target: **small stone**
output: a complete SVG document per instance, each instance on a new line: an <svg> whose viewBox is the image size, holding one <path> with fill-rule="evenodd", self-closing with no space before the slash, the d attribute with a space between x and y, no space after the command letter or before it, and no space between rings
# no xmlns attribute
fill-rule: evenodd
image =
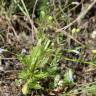
<svg viewBox="0 0 96 96"><path fill-rule="evenodd" d="M4 70L3 66L0 66L0 71L4 71Z"/></svg>
<svg viewBox="0 0 96 96"><path fill-rule="evenodd" d="M96 30L94 30L91 35L91 38L95 39L96 37Z"/></svg>
<svg viewBox="0 0 96 96"><path fill-rule="evenodd" d="M26 49L22 49L21 54L25 54L27 52Z"/></svg>

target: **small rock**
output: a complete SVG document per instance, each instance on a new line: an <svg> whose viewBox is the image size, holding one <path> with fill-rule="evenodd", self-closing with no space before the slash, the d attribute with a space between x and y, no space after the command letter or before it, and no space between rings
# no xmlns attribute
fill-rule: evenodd
<svg viewBox="0 0 96 96"><path fill-rule="evenodd" d="M0 66L0 71L4 71L4 67L2 66Z"/></svg>
<svg viewBox="0 0 96 96"><path fill-rule="evenodd" d="M91 35L91 38L94 39L96 38L96 30L94 30Z"/></svg>

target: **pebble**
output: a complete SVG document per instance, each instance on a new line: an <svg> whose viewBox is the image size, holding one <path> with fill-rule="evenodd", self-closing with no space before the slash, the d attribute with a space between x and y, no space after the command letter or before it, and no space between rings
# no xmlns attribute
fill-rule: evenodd
<svg viewBox="0 0 96 96"><path fill-rule="evenodd" d="M91 38L94 39L96 38L96 30L94 30L91 35Z"/></svg>

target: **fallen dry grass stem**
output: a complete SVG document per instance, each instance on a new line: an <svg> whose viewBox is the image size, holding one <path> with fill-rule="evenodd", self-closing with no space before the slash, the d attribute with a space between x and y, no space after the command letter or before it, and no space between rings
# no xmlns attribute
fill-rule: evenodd
<svg viewBox="0 0 96 96"><path fill-rule="evenodd" d="M66 26L62 28L57 30L57 33L59 31L66 30L67 29L75 23L77 22L80 23L83 17L84 19L85 16L94 5L95 5L96 1L96 0L95 0L86 8L88 9L86 9L80 13L78 17L72 22Z"/></svg>

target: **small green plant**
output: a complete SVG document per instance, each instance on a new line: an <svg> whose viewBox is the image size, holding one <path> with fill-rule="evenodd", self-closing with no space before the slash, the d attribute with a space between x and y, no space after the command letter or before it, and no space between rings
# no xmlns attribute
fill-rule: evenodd
<svg viewBox="0 0 96 96"><path fill-rule="evenodd" d="M53 22L53 17L51 13L52 13L50 10L50 9L49 5L50 7L49 2L48 0L42 0L38 3L40 3L38 7L39 7L37 11L39 17L35 19L37 20L36 21L38 25L38 29L41 30L45 31L46 30L50 28L52 28L53 24L54 20Z"/></svg>
<svg viewBox="0 0 96 96"><path fill-rule="evenodd" d="M54 51L51 47L50 49L51 43L51 41L50 40L46 38L47 39L38 39L37 45L34 47L33 47L29 53L29 55L21 55L19 56L19 60L20 60L23 65L24 63L24 68L19 74L19 78L23 81L25 82L22 89L23 94L25 94L25 95L29 93L30 93L30 89L42 89L43 91L43 87L41 85L40 80L45 79L48 77L50 77L54 79L54 75L56 75L57 66L56 63L57 63L59 58L60 58L60 55L57 54L61 51L59 50L58 49L55 53L55 49Z"/></svg>
<svg viewBox="0 0 96 96"><path fill-rule="evenodd" d="M39 39L37 45L38 46L33 47L31 50L29 55L25 56L20 56L19 59L25 67L24 68L19 75L20 79L25 80L25 83L22 89L23 94L28 94L30 88L31 89L41 89L42 87L40 85L38 80L45 78L48 76L48 73L43 70L43 68L45 65L46 63L47 65L50 56L48 55L50 55L50 51L49 47L50 43L50 39L49 41L48 39L44 41L41 39Z"/></svg>

